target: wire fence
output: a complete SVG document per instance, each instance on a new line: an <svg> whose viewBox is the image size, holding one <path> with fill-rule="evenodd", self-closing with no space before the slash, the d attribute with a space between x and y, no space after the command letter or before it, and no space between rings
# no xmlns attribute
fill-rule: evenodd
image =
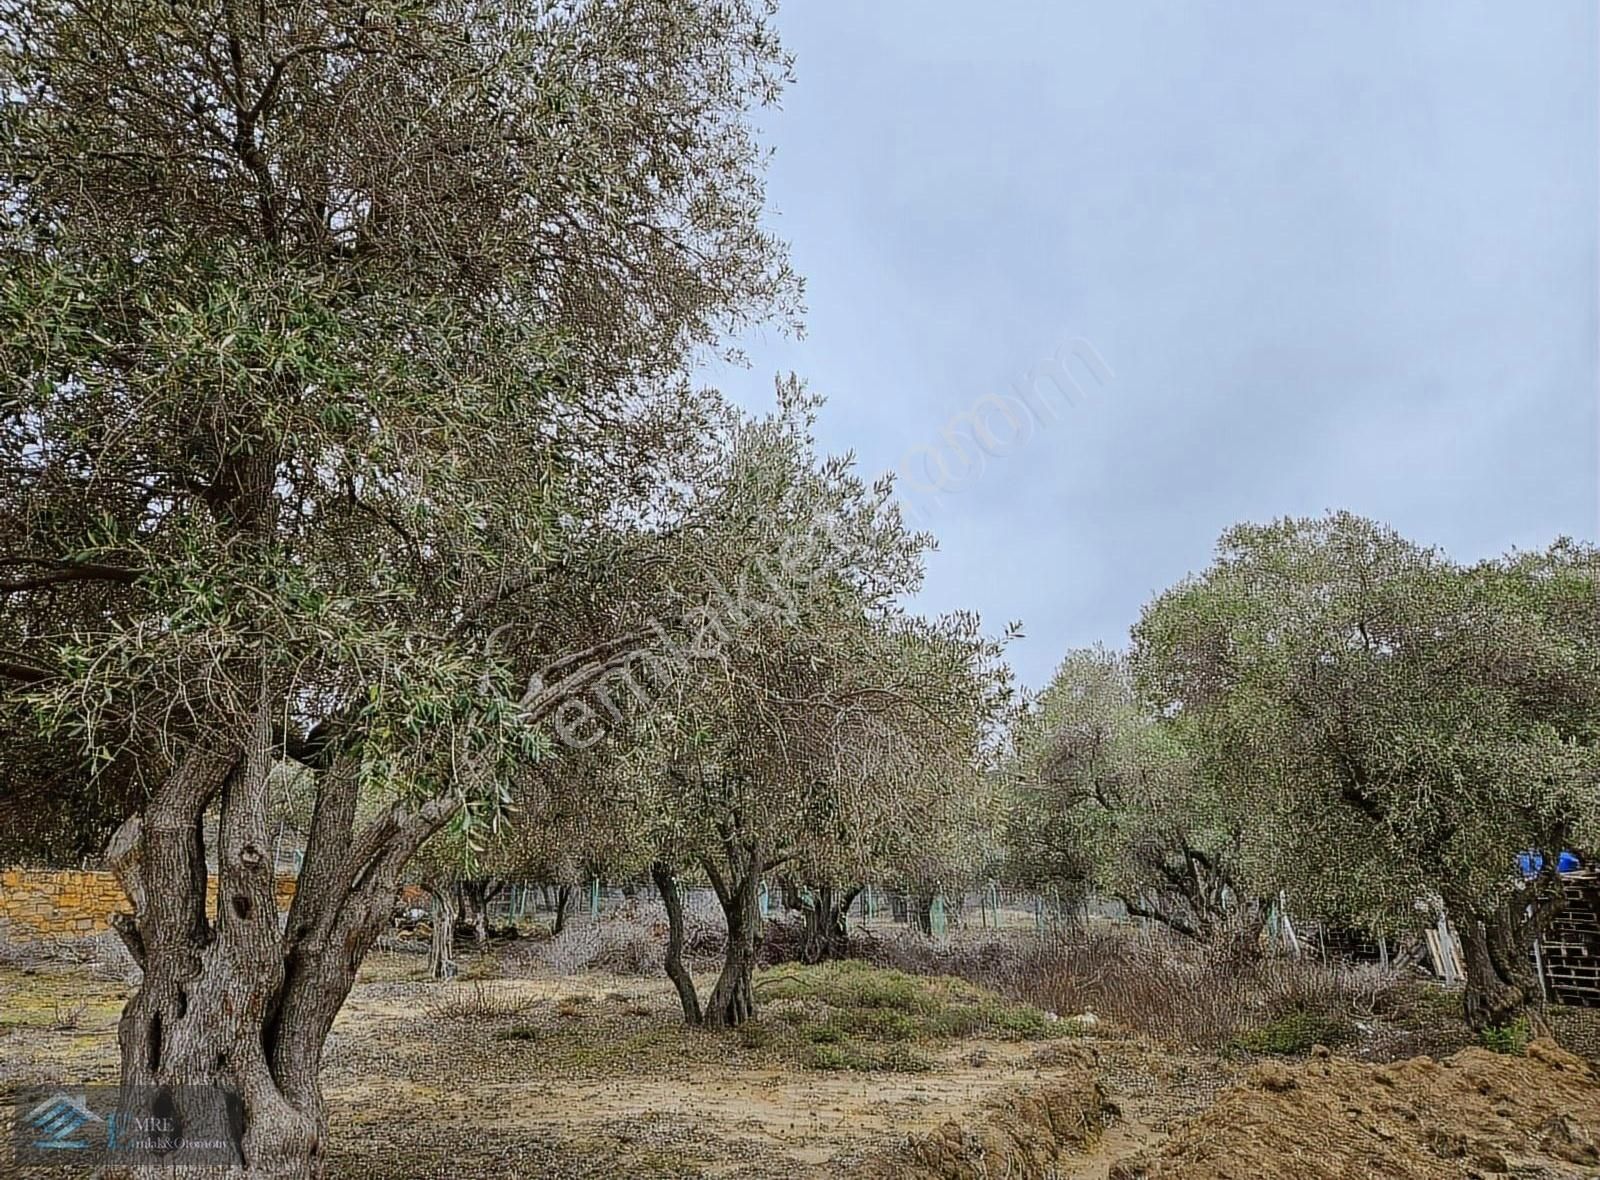
<svg viewBox="0 0 1600 1180"><path fill-rule="evenodd" d="M937 936L954 929L1022 930L1044 928L1089 917L1122 920L1128 916L1119 902L1102 899L1069 902L1058 896L992 886L959 894L917 895L901 890L875 885L862 888L850 904L846 917L853 930L881 930L916 925ZM489 925L507 926L532 921L553 921L561 900L561 887L545 883L511 882L501 885L484 908ZM655 901L655 886L642 883L613 884L592 880L585 884L566 887L566 922L569 926L598 921L637 901ZM702 886L686 886L681 892L687 906L711 909L718 904L713 890ZM764 917L773 917L788 908L780 891L763 886L760 906Z"/></svg>

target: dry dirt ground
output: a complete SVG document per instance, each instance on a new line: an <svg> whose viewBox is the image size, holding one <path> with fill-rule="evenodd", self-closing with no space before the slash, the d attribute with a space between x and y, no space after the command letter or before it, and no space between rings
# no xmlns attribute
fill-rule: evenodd
<svg viewBox="0 0 1600 1180"><path fill-rule="evenodd" d="M414 957L377 955L336 1024L325 1059L334 1176L376 1180L422 1177L713 1177L746 1178L1049 1176L1072 1180L1418 1177L1440 1180L1495 1174L1578 1180L1600 1177L1600 1155L1589 1157L1600 1122L1600 1081L1585 1062L1561 1053L1525 1061L1475 1052L1442 1065L1430 1061L1384 1066L1335 1059L1265 1065L1172 1054L1102 1028L1083 1035L1056 1028L1021 1040L989 1028L923 1045L894 1069L827 1069L835 1058L800 1055L785 1023L789 1000L769 1001L759 1026L729 1037L684 1030L665 982L598 975L430 983L418 979ZM27 1084L114 1079L116 1017L127 986L78 967L0 968L0 1108L11 1088ZM794 976L781 967L763 977L768 996L782 995ZM839 1048L805 1044L805 1055Z"/></svg>

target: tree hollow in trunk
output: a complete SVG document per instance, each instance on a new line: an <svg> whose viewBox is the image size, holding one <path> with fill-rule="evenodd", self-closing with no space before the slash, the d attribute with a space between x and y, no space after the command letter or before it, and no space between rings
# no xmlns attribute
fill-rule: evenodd
<svg viewBox="0 0 1600 1180"><path fill-rule="evenodd" d="M235 1176L321 1177L328 1120L319 1079L321 1053L331 1024L354 983L361 961L392 912L399 870L420 844L449 818L452 807L443 803L388 810L359 831L355 825L357 777L352 766L329 770L315 807L302 870L286 922L280 924L268 820L267 775L275 757L268 709L263 706L235 744L194 745L152 795L144 811L123 823L107 848L107 859L133 904L133 913L118 914L114 927L144 971L143 983L124 1009L119 1025L123 1102L135 1112L147 1087L209 1086L235 1095L242 1120L242 1166ZM214 805L218 816L215 855L218 885L215 912L208 912L205 816ZM151 1171L168 1180L189 1171L180 1166Z"/></svg>

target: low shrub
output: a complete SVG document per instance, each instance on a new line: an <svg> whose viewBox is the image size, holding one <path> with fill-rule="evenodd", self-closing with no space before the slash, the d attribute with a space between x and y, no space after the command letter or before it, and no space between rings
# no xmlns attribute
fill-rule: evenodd
<svg viewBox="0 0 1600 1180"><path fill-rule="evenodd" d="M442 992L429 1007L429 1014L437 1018L459 1020L490 1020L505 1019L525 1014L537 1005L538 1000L518 993L512 989L480 981L441 985Z"/></svg>
<svg viewBox="0 0 1600 1180"><path fill-rule="evenodd" d="M925 1056L902 1044L882 1046L864 1046L848 1042L813 1044L801 1060L809 1068L820 1071L898 1072L903 1073L926 1072L932 1068L932 1062Z"/></svg>
<svg viewBox="0 0 1600 1180"><path fill-rule="evenodd" d="M1231 1051L1255 1055L1294 1056L1306 1054L1317 1045L1332 1047L1348 1042L1354 1031L1350 1023L1328 1015L1296 1010L1273 1018L1261 1026L1235 1036L1227 1046Z"/></svg>
<svg viewBox="0 0 1600 1180"><path fill-rule="evenodd" d="M932 939L909 927L885 934L867 933L851 935L852 957L866 960L874 965L917 975L941 975L988 983L1011 976L1028 953L1028 946L1035 940L1028 936L996 931L963 931L948 940Z"/></svg>
<svg viewBox="0 0 1600 1180"><path fill-rule="evenodd" d="M756 1024L768 1031L759 1040L816 1069L920 1071L931 1067L920 1047L976 1037L1040 1040L1069 1034L1073 1030L1048 1014L968 981L946 976L920 976L848 960L807 967L792 966L763 972L755 981L761 1008Z"/></svg>
<svg viewBox="0 0 1600 1180"><path fill-rule="evenodd" d="M121 938L111 932L73 937L55 936L12 941L4 929L0 929L0 966L23 969L66 965L83 969L96 979L137 984L142 977L142 973Z"/></svg>
<svg viewBox="0 0 1600 1180"><path fill-rule="evenodd" d="M1094 926L1010 939L1006 949L985 945L986 939L942 959L951 972L1039 1009L1065 1017L1086 1014L1175 1047L1219 1050L1258 1034L1275 1043L1288 1043L1314 1027L1318 1034L1312 1043L1349 1040L1356 1022L1383 1008L1402 984L1399 976L1371 967L1331 967L1312 960L1241 957L1233 947L1214 947L1174 936L1150 935L1124 927ZM1012 1012L996 1019L1029 1020Z"/></svg>
<svg viewBox="0 0 1600 1180"><path fill-rule="evenodd" d="M813 1069L827 1071L840 1071L861 1068L865 1068L860 1057L850 1050L841 1047L837 1041L817 1042L804 1058L804 1064Z"/></svg>
<svg viewBox="0 0 1600 1180"><path fill-rule="evenodd" d="M628 921L604 921L591 925L572 927L539 947L535 957L559 974L574 974L585 971L606 971L624 975L654 974L662 969L662 946L648 928Z"/></svg>
<svg viewBox="0 0 1600 1180"><path fill-rule="evenodd" d="M601 916L598 921L577 921L559 935L539 943L517 948L519 958L560 974L575 974L587 971L600 971L622 975L654 975L663 971L668 922L664 906L656 899L637 898ZM692 968L703 969L719 963L726 947L726 922L717 907L701 903L685 906L685 957ZM516 970L516 959L507 959L508 969Z"/></svg>
<svg viewBox="0 0 1600 1180"><path fill-rule="evenodd" d="M936 990L947 990L951 981L944 982L891 969L881 969L860 961L845 960L764 975L759 984L761 997L774 1000L805 999L842 1009L883 1008L929 1013L942 1005Z"/></svg>
<svg viewBox="0 0 1600 1180"><path fill-rule="evenodd" d="M1479 1041L1482 1047L1503 1055L1521 1056L1525 1053L1532 1036L1531 1023L1524 1017L1520 1017L1507 1025L1485 1027L1479 1034Z"/></svg>

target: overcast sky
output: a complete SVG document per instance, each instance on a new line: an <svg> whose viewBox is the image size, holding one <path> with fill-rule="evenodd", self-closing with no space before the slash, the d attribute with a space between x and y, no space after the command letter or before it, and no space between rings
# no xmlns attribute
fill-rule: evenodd
<svg viewBox="0 0 1600 1180"><path fill-rule="evenodd" d="M766 333L749 342L753 369L713 377L750 406L769 405L773 371L795 369L829 399L819 431L828 450L854 449L866 473L898 468L916 477L951 418L1006 390L1072 339L1086 340L1114 374L1101 382L1074 360L1085 395L942 496L908 486L906 496L939 538L921 608L975 607L994 629L1017 617L1027 630L1012 659L1026 683L1040 687L1069 646L1120 642L1150 595L1207 563L1218 534L1231 523L1349 507L1465 559L1543 545L1561 533L1596 539L1600 497L1597 397L1597 6L1593 0L1331 4L890 0L804 0L779 17L800 78L768 125L772 219L808 280L808 336L797 343Z"/></svg>

